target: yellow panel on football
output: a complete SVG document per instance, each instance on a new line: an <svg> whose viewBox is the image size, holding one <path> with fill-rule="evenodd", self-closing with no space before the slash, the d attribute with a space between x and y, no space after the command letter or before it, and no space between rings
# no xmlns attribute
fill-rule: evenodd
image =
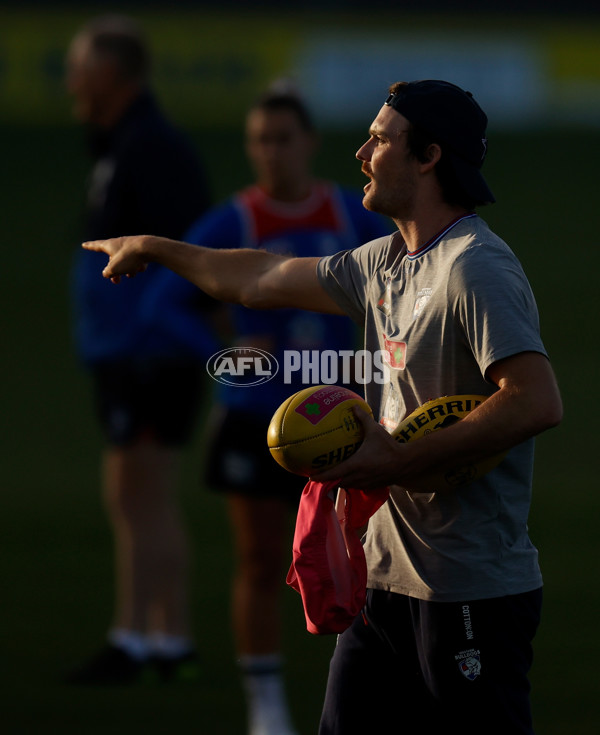
<svg viewBox="0 0 600 735"><path fill-rule="evenodd" d="M270 423L267 434L267 441L271 454L280 465L290 472L307 477L336 465L348 458L358 449L363 439L363 429L353 412L353 407L358 405L372 417L372 412L367 403L356 393L346 388L332 385L320 385L304 389L287 398L276 411Z"/></svg>

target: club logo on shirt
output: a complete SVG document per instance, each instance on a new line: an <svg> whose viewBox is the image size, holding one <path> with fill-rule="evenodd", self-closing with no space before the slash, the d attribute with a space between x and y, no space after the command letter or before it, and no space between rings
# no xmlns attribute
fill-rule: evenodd
<svg viewBox="0 0 600 735"><path fill-rule="evenodd" d="M425 306L431 297L433 292L432 288L425 288L418 292L414 307L413 314L413 320L417 318L422 312Z"/></svg>
<svg viewBox="0 0 600 735"><path fill-rule="evenodd" d="M455 659L458 663L458 666L461 673L467 680L474 681L481 673L481 668L480 651L475 649L466 650L455 655Z"/></svg>

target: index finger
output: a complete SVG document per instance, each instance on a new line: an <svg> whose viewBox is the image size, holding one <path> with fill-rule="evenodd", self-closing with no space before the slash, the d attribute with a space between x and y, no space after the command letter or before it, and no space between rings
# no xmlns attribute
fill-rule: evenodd
<svg viewBox="0 0 600 735"><path fill-rule="evenodd" d="M108 250L106 246L107 240L96 240L94 241L87 241L82 243L81 246L83 249L95 251L100 252L104 252L108 253Z"/></svg>

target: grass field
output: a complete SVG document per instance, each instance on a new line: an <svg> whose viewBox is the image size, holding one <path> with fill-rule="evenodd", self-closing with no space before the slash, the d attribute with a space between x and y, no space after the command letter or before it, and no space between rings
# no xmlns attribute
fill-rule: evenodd
<svg viewBox="0 0 600 735"><path fill-rule="evenodd" d="M226 591L232 562L222 502L199 487L197 476L202 454L202 427L187 455L182 495L194 548L194 621L206 672L200 686L77 691L60 685L61 673L97 647L106 628L111 606L110 539L97 492L99 435L92 419L87 381L75 361L69 335L68 272L73 250L79 240L79 216L86 165L80 132L70 128L2 128L3 164L0 179L3 244L2 288L3 396L2 446L3 466L0 572L4 596L0 610L2 698L2 732L9 734L59 732L65 735L207 733L214 735L242 733L244 713L229 634ZM537 642L532 681L538 735L596 735L600 730L598 707L599 595L594 564L598 554L597 518L600 507L596 469L598 397L595 381L599 351L597 280L600 272L596 160L600 134L591 130L494 135L485 172L500 203L480 213L511 245L524 264L538 298L544 337L561 384L566 410L562 426L539 439L531 534L540 549L546 585L545 614ZM299 596L285 589L288 674L292 705L301 735L315 734L332 640L306 634ZM194 138L204 155L218 199L248 180L238 137L225 133L195 131ZM363 140L361 132L325 136L318 170L351 185L363 185L353 154Z"/></svg>

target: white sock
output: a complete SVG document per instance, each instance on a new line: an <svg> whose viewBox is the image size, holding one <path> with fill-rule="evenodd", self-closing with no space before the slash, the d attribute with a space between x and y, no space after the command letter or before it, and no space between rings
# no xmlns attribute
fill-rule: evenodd
<svg viewBox="0 0 600 735"><path fill-rule="evenodd" d="M139 632L121 628L110 629L108 636L108 642L112 645L123 650L130 657L138 661L144 661L150 656L150 643L147 635Z"/></svg>
<svg viewBox="0 0 600 735"><path fill-rule="evenodd" d="M168 658L173 659L182 657L193 652L195 648L193 641L186 636L168 634L161 631L156 631L149 635L149 643L152 653L161 658Z"/></svg>
<svg viewBox="0 0 600 735"><path fill-rule="evenodd" d="M282 670L282 658L278 653L264 656L241 656L239 662L243 677L243 681L248 705L249 731L250 735L293 735L293 729L286 699Z"/></svg>

